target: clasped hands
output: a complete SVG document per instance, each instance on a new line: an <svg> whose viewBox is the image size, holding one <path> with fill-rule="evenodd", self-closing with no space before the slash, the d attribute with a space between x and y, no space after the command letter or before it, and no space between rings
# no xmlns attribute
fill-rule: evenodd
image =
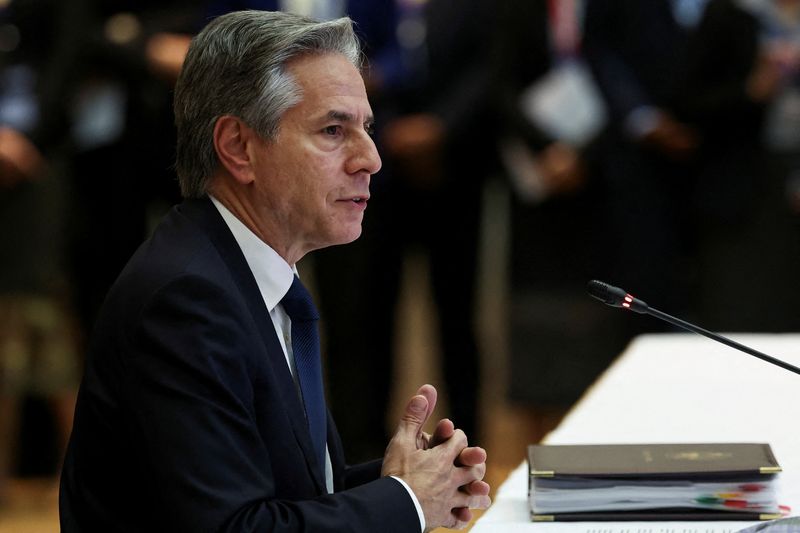
<svg viewBox="0 0 800 533"><path fill-rule="evenodd" d="M408 402L397 430L387 447L382 469L382 475L399 477L411 487L423 510L427 528L439 527L464 528L472 518L471 509L485 509L490 505L489 486L483 479L486 469L486 451L479 447L470 447L464 432L455 428L451 420L443 419L438 422L432 435L423 432L422 428L436 406L437 392L432 385L423 385Z"/></svg>

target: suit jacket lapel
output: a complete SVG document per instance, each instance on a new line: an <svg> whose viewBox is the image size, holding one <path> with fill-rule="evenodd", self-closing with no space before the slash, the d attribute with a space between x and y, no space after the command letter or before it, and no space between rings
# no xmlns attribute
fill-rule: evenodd
<svg viewBox="0 0 800 533"><path fill-rule="evenodd" d="M320 493L326 493L326 484L319 472L324 472L324 468L317 468L312 442L305 418L305 413L292 376L287 365L284 353L254 277L236 241L218 211L208 197L200 200L186 200L177 208L180 212L202 227L227 265L243 296L258 328L272 367L276 375L276 382L280 388L279 395L286 408L293 432L305 456L309 472L315 482Z"/></svg>

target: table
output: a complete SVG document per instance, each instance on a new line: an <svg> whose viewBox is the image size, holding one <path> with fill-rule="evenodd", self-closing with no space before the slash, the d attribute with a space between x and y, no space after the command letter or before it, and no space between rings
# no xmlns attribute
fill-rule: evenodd
<svg viewBox="0 0 800 533"><path fill-rule="evenodd" d="M792 515L800 515L800 376L700 336L676 333L638 336L589 390L544 442L551 444L586 444L658 442L769 442L784 471L778 477L779 503L792 506ZM604 522L532 523L529 519L527 497L527 464L523 461L498 489L493 506L474 524L471 533L732 533L755 523L740 521L712 522ZM734 340L800 367L800 334L748 334L729 336Z"/></svg>

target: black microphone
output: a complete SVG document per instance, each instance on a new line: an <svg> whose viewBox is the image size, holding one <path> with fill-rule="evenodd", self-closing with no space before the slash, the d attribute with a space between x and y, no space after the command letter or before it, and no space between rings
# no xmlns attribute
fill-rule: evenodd
<svg viewBox="0 0 800 533"><path fill-rule="evenodd" d="M590 295L608 305L627 309L642 314L648 314L674 325L699 334L763 360L800 375L800 368L741 344L730 339L674 317L649 306L645 302L634 297L622 289L597 280L590 280L587 285L587 289Z"/></svg>

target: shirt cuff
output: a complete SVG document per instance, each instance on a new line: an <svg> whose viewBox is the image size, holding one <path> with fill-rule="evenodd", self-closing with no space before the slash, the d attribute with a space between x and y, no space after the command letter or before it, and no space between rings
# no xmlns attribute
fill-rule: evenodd
<svg viewBox="0 0 800 533"><path fill-rule="evenodd" d="M420 523L420 531L424 532L426 524L423 511L419 502L416 496L413 491L407 483L398 477L394 476L389 476L398 481L406 490L410 496L412 500L417 511Z"/></svg>

